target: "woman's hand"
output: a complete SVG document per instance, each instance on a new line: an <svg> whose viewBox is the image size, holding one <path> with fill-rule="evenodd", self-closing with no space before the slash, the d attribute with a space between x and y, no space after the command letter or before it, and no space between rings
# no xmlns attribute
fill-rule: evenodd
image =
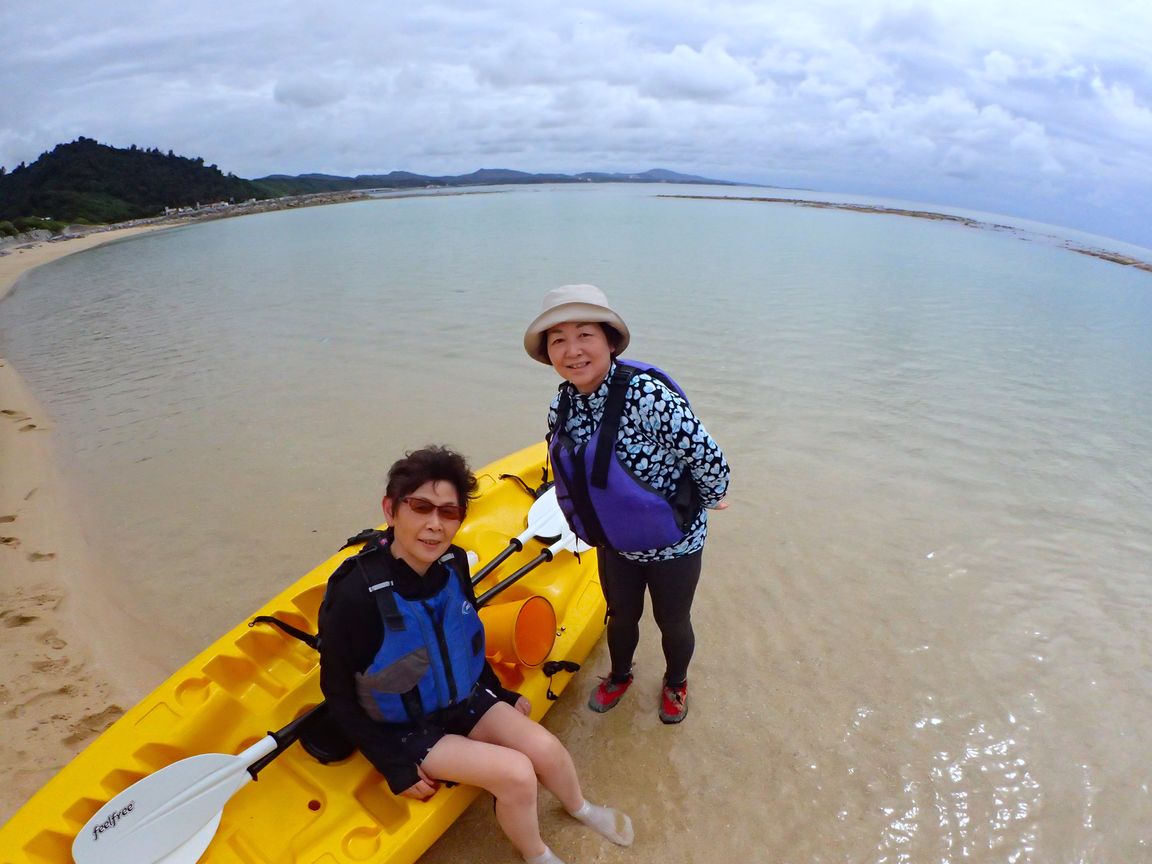
<svg viewBox="0 0 1152 864"><path fill-rule="evenodd" d="M423 801L428 799L437 792L441 783L427 775L420 765L416 765L420 779L410 787L402 792L401 796Z"/></svg>
<svg viewBox="0 0 1152 864"><path fill-rule="evenodd" d="M525 716L530 716L531 710L531 701L522 695L520 695L517 700L514 706L516 710L523 714Z"/></svg>

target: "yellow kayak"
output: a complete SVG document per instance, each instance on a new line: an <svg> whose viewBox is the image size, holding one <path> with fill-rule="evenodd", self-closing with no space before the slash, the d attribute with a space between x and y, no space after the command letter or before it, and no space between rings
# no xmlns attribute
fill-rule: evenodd
<svg viewBox="0 0 1152 864"><path fill-rule="evenodd" d="M259 752L270 730L281 730L322 702L317 651L273 626L245 620L196 657L119 720L46 784L0 831L0 861L4 864L64 864L76 860L103 862L111 839L145 809L148 795L166 797L161 810L189 813L207 780L170 794L170 787L202 760L222 764ZM501 459L477 473L480 493L454 541L474 560L473 573L486 572L476 588L487 633L489 659L505 686L529 697L538 720L571 680L557 661L583 662L602 633L606 613L594 553L577 555L561 516L535 497L546 452L541 443ZM475 787L443 787L426 803L393 796L378 773L359 754L324 765L297 743L266 758L255 781L245 775L211 819L184 846L149 860L171 864L200 861L218 864L412 864L478 795ZM356 543L328 559L256 612L314 634L327 579L341 562L360 548ZM162 812L146 830L162 834L171 812Z"/></svg>

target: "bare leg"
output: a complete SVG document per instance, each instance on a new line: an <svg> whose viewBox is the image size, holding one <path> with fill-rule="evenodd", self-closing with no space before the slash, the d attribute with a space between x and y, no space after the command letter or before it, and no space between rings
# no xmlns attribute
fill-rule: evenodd
<svg viewBox="0 0 1152 864"><path fill-rule="evenodd" d="M525 859L543 855L548 850L540 835L537 811L537 780L532 761L524 754L495 744L455 735L447 735L437 742L422 762L422 768L432 777L478 786L490 792L496 798L496 819L509 840ZM501 705L517 714L510 706Z"/></svg>
<svg viewBox="0 0 1152 864"><path fill-rule="evenodd" d="M625 846L632 844L633 832L630 817L611 808L590 804L583 796L573 761L565 746L545 728L504 703L498 703L485 714L470 734L471 738L499 745L519 752L527 756L542 784L558 798L569 814L613 842Z"/></svg>
<svg viewBox="0 0 1152 864"><path fill-rule="evenodd" d="M548 730L502 701L489 709L470 733L470 738L518 751L530 760L534 772L541 782L561 803L570 812L574 812L582 806L584 799L573 761L565 746Z"/></svg>

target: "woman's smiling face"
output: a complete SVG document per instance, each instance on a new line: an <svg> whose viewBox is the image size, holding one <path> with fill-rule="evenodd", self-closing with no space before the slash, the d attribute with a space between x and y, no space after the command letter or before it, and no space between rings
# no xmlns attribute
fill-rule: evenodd
<svg viewBox="0 0 1152 864"><path fill-rule="evenodd" d="M593 392L604 380L611 366L613 349L603 327L598 323L564 322L549 329L545 335L548 357L555 370L580 392L586 394Z"/></svg>

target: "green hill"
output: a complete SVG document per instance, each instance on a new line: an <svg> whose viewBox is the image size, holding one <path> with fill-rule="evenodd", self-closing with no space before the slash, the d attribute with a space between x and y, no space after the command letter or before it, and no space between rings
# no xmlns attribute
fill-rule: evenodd
<svg viewBox="0 0 1152 864"><path fill-rule="evenodd" d="M590 172L574 175L551 173L532 174L508 169L481 169L465 175L433 176L404 171L347 177L326 174L272 175L251 181L223 173L214 165L205 165L203 159L161 153L158 149L114 148L82 136L72 143L60 144L28 166L22 163L8 174L0 167L0 236L15 234L38 227L57 231L72 223L104 224L158 216L171 209L213 204L369 189L408 189L540 183L695 183L735 185L729 182L657 169L629 174Z"/></svg>
<svg viewBox="0 0 1152 864"><path fill-rule="evenodd" d="M73 142L59 145L29 165L22 164L7 174L0 173L0 220L15 220L25 217L39 217L67 223L100 223L117 222L159 215L169 208L270 197L268 192L249 181L222 173L215 165L204 165L204 160L161 153L158 149L116 148L82 137Z"/></svg>

